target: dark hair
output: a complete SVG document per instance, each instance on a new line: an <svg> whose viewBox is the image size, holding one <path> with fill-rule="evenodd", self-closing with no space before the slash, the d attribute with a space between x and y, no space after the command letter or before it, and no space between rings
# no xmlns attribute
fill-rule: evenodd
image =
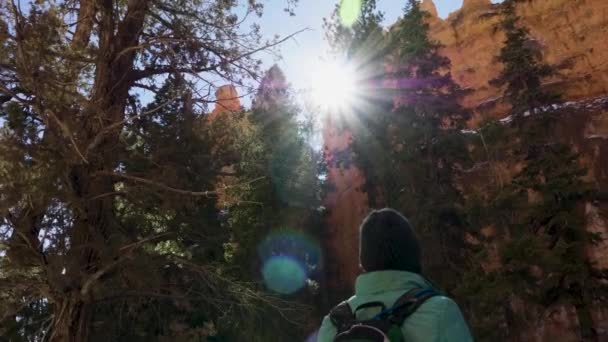
<svg viewBox="0 0 608 342"><path fill-rule="evenodd" d="M374 210L365 218L360 227L360 264L366 272L385 270L397 270L408 271L418 273L422 273L421 260L421 254L419 242L413 228L407 219L401 214L394 209L387 208L379 210Z"/></svg>

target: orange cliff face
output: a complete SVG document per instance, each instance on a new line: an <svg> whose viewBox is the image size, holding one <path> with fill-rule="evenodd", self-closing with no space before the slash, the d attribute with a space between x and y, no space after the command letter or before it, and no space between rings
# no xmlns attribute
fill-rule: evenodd
<svg viewBox="0 0 608 342"><path fill-rule="evenodd" d="M327 237L324 242L327 257L325 265L328 282L327 286L331 292L342 295L349 295L352 291L356 276L360 273L358 257L358 228L362 220L369 211L367 194L362 191L365 181L364 173L349 162L352 157L350 150L352 139L352 133L339 127L332 119L328 118L324 123L323 134L326 161L328 165L327 181L331 184L332 188L325 198L325 205L329 210L329 216L327 220Z"/></svg>
<svg viewBox="0 0 608 342"><path fill-rule="evenodd" d="M529 28L535 44L548 64L558 67L558 74L545 82L545 86L550 87L560 92L566 100L577 100L596 96L608 92L608 51L605 47L608 43L608 1L600 0L573 1L568 0L535 0L517 3L517 11L522 19L522 23ZM504 36L497 26L501 18L498 6L493 4L488 0L465 0L462 9L453 13L445 20L439 18L432 0L423 0L423 7L432 15L429 20L431 37L445 46L441 52L450 59L452 64L451 71L454 80L464 88L472 91L463 101L464 106L473 109L481 107L485 104L493 104L502 97L502 90L491 86L487 83L496 77L502 69L502 65L494 60L501 50ZM505 107L499 108L492 113L505 113Z"/></svg>
<svg viewBox="0 0 608 342"><path fill-rule="evenodd" d="M559 117L556 130L553 134L555 141L571 145L581 156L578 160L589 171L585 179L602 191L608 190L608 97L608 49L608 0L532 0L518 3L516 9L524 25L529 28L532 42L541 54L544 61L557 68L557 74L544 82L543 86L562 94L563 99L569 103L570 113ZM497 26L501 18L498 6L487 0L465 0L463 8L443 20L434 15L429 20L431 37L445 46L440 52L451 59L453 79L465 89L471 90L464 100L462 105L476 112L470 124L473 128L488 117L501 118L509 115L509 107L500 101L504 90L492 87L487 83L496 77L503 68L495 59L503 45L504 36ZM521 332L515 340L528 341L580 341L580 323L575 306L566 304L554 304L549 307L535 307L530 304L512 302L513 311L523 316L538 317L537 321ZM608 232L607 203L599 201L582 203L585 213L587 230L601 238L601 242L584 247L589 262L597 269L606 269L608 265ZM592 303L590 315L595 328L606 338L608 311L599 303ZM490 257L488 267L501 267L490 243L487 247ZM508 173L519 166L508 161L501 161L500 171ZM480 179L461 180L460 186L464 188L474 186ZM427 8L431 8L432 0L425 0Z"/></svg>
<svg viewBox="0 0 608 342"><path fill-rule="evenodd" d="M545 81L544 86L561 94L564 101L585 100L608 94L608 4L607 0L572 1L568 0L532 0L517 3L517 12L525 26L529 28L531 37L542 55L545 62L557 68L557 75ZM451 59L451 72L455 81L472 92L463 100L463 106L478 111L469 124L474 127L490 115L499 118L508 116L508 106L501 104L502 90L491 86L487 83L496 77L504 66L494 61L500 51L504 37L497 26L501 18L498 6L487 0L464 0L463 7L444 20L438 17L433 0L423 0L422 7L431 14L429 21L431 37L445 46L440 52ZM596 184L605 192L608 187L608 139L608 110L595 110L592 116L580 114L573 118L562 119L562 130L556 134L557 139L573 145L576 150L581 152L581 163L590 170L588 180ZM586 210L589 231L608 237L608 219L597 214L598 207L587 203ZM588 248L589 259L601 268L608 267L608 257L605 251L608 246L608 240ZM586 105L586 110L594 106L595 99Z"/></svg>

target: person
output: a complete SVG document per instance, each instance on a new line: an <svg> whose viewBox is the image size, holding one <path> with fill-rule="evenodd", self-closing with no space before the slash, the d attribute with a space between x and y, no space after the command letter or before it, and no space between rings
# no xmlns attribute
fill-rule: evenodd
<svg viewBox="0 0 608 342"><path fill-rule="evenodd" d="M363 272L355 281L355 295L346 301L349 313L355 316L357 321L368 320L377 315L382 308L367 307L359 310L361 306L369 306L365 303L381 303L386 308L390 308L408 292L417 289L434 289L434 285L422 275L420 244L413 228L405 217L393 209L387 208L373 211L365 218L360 227L359 257L360 265ZM436 293L425 300L411 313L404 320L400 327L403 340L410 342L424 342L473 341L469 329L457 304L452 299ZM334 317L332 313L324 318L317 336L317 342L332 342L339 332L334 323Z"/></svg>

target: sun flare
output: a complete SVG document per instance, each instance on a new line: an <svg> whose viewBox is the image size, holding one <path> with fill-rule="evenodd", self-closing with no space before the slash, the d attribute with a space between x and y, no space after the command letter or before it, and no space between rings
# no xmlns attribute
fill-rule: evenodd
<svg viewBox="0 0 608 342"><path fill-rule="evenodd" d="M315 67L312 75L312 87L311 92L314 103L324 109L333 111L346 109L352 106L357 96L357 91L355 75L355 71L346 63L342 63L336 61L320 63Z"/></svg>

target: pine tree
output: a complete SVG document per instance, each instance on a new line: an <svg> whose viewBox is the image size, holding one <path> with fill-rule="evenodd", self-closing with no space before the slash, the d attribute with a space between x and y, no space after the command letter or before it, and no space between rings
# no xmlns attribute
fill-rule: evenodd
<svg viewBox="0 0 608 342"><path fill-rule="evenodd" d="M454 133L449 129L461 126L468 115L458 103L461 92L457 84L453 81L449 72L450 61L438 53L440 45L428 38L429 27L425 20L427 13L421 10L417 1L411 1L406 8L404 17L392 28L387 36L391 49L385 57L390 63L382 82L388 86L375 89L380 100L376 102L376 112L362 114L360 119L364 128L356 131L359 137L354 139L357 156L368 172L370 186L368 190L370 194L374 194L378 184L383 184L381 193L371 199L371 203L383 203L393 205L396 198L402 197L399 181L403 176L394 174L406 155L419 160L412 163L420 165L425 160L430 161L432 151L442 152L435 147L440 145L439 138Z"/></svg>
<svg viewBox="0 0 608 342"><path fill-rule="evenodd" d="M483 340L526 340L524 334L538 327L534 325L552 305L571 305L577 312L582 339L596 340L592 311L605 295L606 288L585 255L585 249L598 238L585 230L583 203L592 201L595 193L584 180L586 173L572 147L555 141L555 129L548 117L540 116L523 121L520 126L489 123L478 130L479 134L461 134L460 129L468 114L458 104L461 91L449 77L449 62L439 54L439 45L429 39L425 16L416 1L410 1L403 19L390 30L390 53L385 56L389 72L383 74L387 80L399 80L377 91L380 98L397 98L397 103L364 113L355 113L363 129L354 131L352 151L357 165L365 172L367 192L372 206L391 206L403 212L416 225L425 253L425 273L457 300L470 319L476 338ZM495 158L508 165L524 166L509 171L504 179L491 173L487 160ZM520 30L518 37L521 46L528 47L527 39ZM527 50L528 56L534 56L532 50Z"/></svg>
<svg viewBox="0 0 608 342"><path fill-rule="evenodd" d="M395 88L396 106L413 106L417 108L418 115L432 117L436 126L461 127L468 117L467 112L462 109L458 101L463 94L459 86L453 81L450 71L450 60L438 52L442 45L429 37L429 25L426 20L430 15L421 9L419 2L415 0L409 0L405 10L405 14L391 30L389 39L395 52L391 67L393 68L391 77Z"/></svg>
<svg viewBox="0 0 608 342"><path fill-rule="evenodd" d="M0 9L0 118L7 124L0 138L0 263L0 325L28 312L44 313L32 340L68 341L109 340L127 328L115 319L125 303L138 308L132 313L142 313L136 323L155 325L135 332L158 336L171 335L168 326L177 316L158 316L158 320L145 321L161 301L188 316L185 306L205 309L202 321L212 323L229 310L255 307L240 300L264 297L230 277L222 276L223 244L226 237L217 218L215 181L223 166L240 156L225 154L215 159L214 142L195 136L191 131L202 114L200 107L213 101L209 95L217 82L239 84L259 72L259 63L252 54L276 45L279 40L263 44L258 26L245 30L238 19L243 10L234 1L103 1L86 0L75 2L30 2L28 9L15 2L1 2ZM152 106L142 106L135 95L145 91L157 97ZM249 0L244 14L262 14L262 5ZM241 186L248 187L254 179L241 179ZM196 87L183 80L191 77L197 80ZM213 73L213 82L207 80L205 73ZM45 310L35 310L42 302Z"/></svg>
<svg viewBox="0 0 608 342"><path fill-rule="evenodd" d="M425 20L427 13L421 10L417 1L410 1L406 7L404 16L389 31L384 37L387 48L381 58L384 62L375 64L371 73L378 76L380 86L373 89L374 95L364 110L355 112L357 125L351 128L353 132L352 150L357 165L364 171L366 179L365 189L372 207L390 206L404 212L418 228L426 249L437 252L427 255L428 273L449 289L454 288L458 278L457 270L454 266L459 258L462 238L462 213L458 205L463 200L453 185L455 163L468 163L465 145L458 129L468 117L468 113L457 103L462 92L449 73L450 61L439 54L440 45L429 38L429 27Z"/></svg>
<svg viewBox="0 0 608 342"><path fill-rule="evenodd" d="M317 174L318 155L304 138L300 110L292 96L292 91L281 69L275 64L264 74L252 103L252 109L244 118L250 123L253 134L251 143L239 148L240 161L235 165L235 171L242 180L263 178L251 188L233 189L241 200L226 208L227 217L226 227L231 234L231 242L236 248L231 256L232 264L240 266L235 269L241 276L259 284L268 291L275 293L273 288L263 281L262 269L271 256L288 255L306 266L307 282L295 293L281 293L296 303L307 304L316 299L315 288L310 285L319 281L319 263L318 256L305 254L293 246L287 248L285 244L265 245L266 237L282 233L312 235L320 228L319 208L319 181ZM284 340L293 340L302 338L301 326L287 324L274 312L267 310L246 324L241 322L234 331L226 335L233 338L241 337L251 341ZM302 319L301 312L293 311L291 318Z"/></svg>
<svg viewBox="0 0 608 342"><path fill-rule="evenodd" d="M425 254L426 272L446 290L451 291L458 283L462 259L461 250L463 246L463 227L462 196L453 184L457 174L457 165L467 165L469 161L463 137L459 132L468 118L468 112L460 106L459 101L463 93L450 75L450 60L438 53L441 45L429 37L428 13L421 10L419 2L411 0L405 10L405 15L391 32L391 41L395 49L394 72L390 77L396 80L395 108L392 114L390 129L393 133L392 142L392 169L401 171L385 178L392 180L386 199L393 201L390 205L398 208L411 218L418 230L425 250L434 252Z"/></svg>
<svg viewBox="0 0 608 342"><path fill-rule="evenodd" d="M257 126L261 134L264 146L268 154L268 170L274 189L274 193L280 205L305 205L311 201L310 197L306 198L300 197L309 192L298 184L302 180L297 173L307 168L308 149L303 138L298 116L301 112L291 94L291 90L282 71L278 66L274 65L266 73L262 79L253 102L251 117L253 121Z"/></svg>
<svg viewBox="0 0 608 342"><path fill-rule="evenodd" d="M520 18L516 12L516 0L509 0L502 3L504 15L499 27L504 31L506 37L497 60L504 64L504 68L496 79L490 83L496 86L507 86L505 95L511 104L515 113L520 114L527 110L532 111L559 99L558 95L547 91L542 88L542 80L554 74L554 68L542 62L542 55L532 47L529 29L522 25Z"/></svg>
<svg viewBox="0 0 608 342"><path fill-rule="evenodd" d="M362 4L356 21L349 26L344 25L340 17L340 10L343 3L336 5L335 9L330 18L324 18L324 25L326 39L334 53L347 57L354 60L359 63L366 63L377 57L381 57L385 47L385 41L383 37L383 32L381 24L384 19L384 14L377 10L376 0L363 0Z"/></svg>
<svg viewBox="0 0 608 342"><path fill-rule="evenodd" d="M234 170L244 179L264 178L253 190L246 193L244 199L260 205L237 206L229 210L234 214L231 223L236 231L244 233L248 236L235 237L235 241L259 241L272 230L298 226L289 216L298 212L305 216L310 209L318 205L315 158L317 158L303 137L298 117L300 111L291 95L289 86L282 71L275 65L265 73L252 104L252 110L247 116L251 125L253 144L241 147L239 153L242 157ZM250 260L255 259L255 250L248 251L242 250L241 257ZM250 219L253 216L257 217L256 228L252 229ZM243 225L238 217L248 220ZM258 275L259 267L255 266L254 273ZM239 216L244 212L250 212L245 216Z"/></svg>
<svg viewBox="0 0 608 342"><path fill-rule="evenodd" d="M596 195L594 189L583 179L586 173L572 147L557 141L552 133L555 128L546 118L539 116L525 121L522 125L489 125L484 128L485 143L477 142L475 149L494 151L512 164L522 162L526 166L514 175L512 180L501 184L488 184L481 192L467 196L467 211L468 233L482 243L468 248L471 267L464 270L462 282L456 290L467 301L462 301L474 314L471 323L479 338L489 340L522 339L520 332L538 328L529 317L541 317L546 308L557 304L573 306L578 316L580 334L584 339L594 340L593 323L590 313L596 300L604 295L606 287L597 276L593 265L588 261L585 249L598 238L586 231L584 213L580 204L592 200ZM493 230L490 236L479 233L484 228ZM495 330L496 325L505 325L508 329ZM523 308L513 306L517 302L526 303Z"/></svg>

